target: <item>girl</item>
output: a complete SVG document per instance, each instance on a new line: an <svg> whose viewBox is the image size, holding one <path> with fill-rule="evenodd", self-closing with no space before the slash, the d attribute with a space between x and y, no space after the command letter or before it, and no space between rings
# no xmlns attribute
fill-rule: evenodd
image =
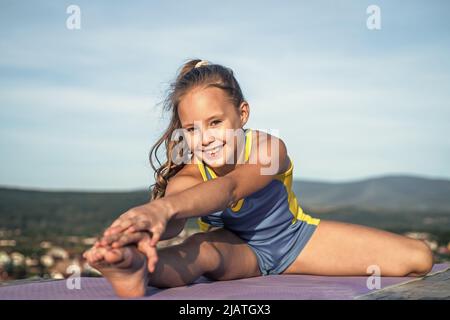
<svg viewBox="0 0 450 320"><path fill-rule="evenodd" d="M331 221L322 221L305 213L299 205L292 190L293 162L289 157L284 142L277 137L244 127L248 120L250 109L230 68L195 58L185 63L172 86L165 105L172 114L169 127L153 147L150 156L150 161L161 145L165 144L167 161L155 170L156 182L153 186L151 201L128 211L119 217L103 234L103 238L84 254L85 258L110 281L119 296L134 297L144 295L147 286L172 287L190 284L202 275L214 280L227 280L273 274L301 274L345 276L362 276L377 270L381 276L419 276L429 272L433 264L431 252L424 242L384 231L362 226ZM189 217L198 217L202 232L194 234L180 244L156 250L157 241L176 237L182 230ZM188 146L189 153L179 146Z"/></svg>

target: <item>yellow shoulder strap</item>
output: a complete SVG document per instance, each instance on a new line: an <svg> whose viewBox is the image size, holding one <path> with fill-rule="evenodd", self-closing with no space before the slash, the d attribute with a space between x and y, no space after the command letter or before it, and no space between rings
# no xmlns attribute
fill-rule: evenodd
<svg viewBox="0 0 450 320"><path fill-rule="evenodd" d="M248 129L246 133L246 137L245 154L245 161L246 163L249 159L252 143L252 130L250 129Z"/></svg>
<svg viewBox="0 0 450 320"><path fill-rule="evenodd" d="M197 164L200 172L204 181L208 181L206 173L205 169L206 170L204 165L202 161L201 161L197 158L196 158L197 160Z"/></svg>

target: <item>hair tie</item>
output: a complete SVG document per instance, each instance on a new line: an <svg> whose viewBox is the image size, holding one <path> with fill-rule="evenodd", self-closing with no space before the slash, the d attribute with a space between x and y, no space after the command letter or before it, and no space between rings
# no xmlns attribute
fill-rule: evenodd
<svg viewBox="0 0 450 320"><path fill-rule="evenodd" d="M210 63L206 60L202 60L200 61L196 64L194 68L197 68L204 65L208 65Z"/></svg>

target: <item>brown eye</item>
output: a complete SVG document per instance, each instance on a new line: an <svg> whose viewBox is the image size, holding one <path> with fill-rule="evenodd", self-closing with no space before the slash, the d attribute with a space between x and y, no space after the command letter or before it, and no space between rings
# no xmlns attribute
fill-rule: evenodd
<svg viewBox="0 0 450 320"><path fill-rule="evenodd" d="M215 120L211 122L212 125L217 124L218 124L222 121L218 120Z"/></svg>

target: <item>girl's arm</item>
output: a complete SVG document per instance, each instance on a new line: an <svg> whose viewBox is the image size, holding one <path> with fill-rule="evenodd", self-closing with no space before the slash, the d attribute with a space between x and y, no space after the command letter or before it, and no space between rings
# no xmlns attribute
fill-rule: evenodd
<svg viewBox="0 0 450 320"><path fill-rule="evenodd" d="M282 140L270 135L265 134L261 136L255 135L259 139L254 139L255 143L251 150L248 163L237 165L233 171L226 175L203 183L198 184L178 193L166 196L130 210L117 219L104 233L106 237L120 233L149 232L151 236L150 246L155 246L165 232L168 222L174 219L181 219L202 216L215 212L223 210L237 201L263 188L271 182L276 174L280 173L289 160L286 147ZM270 172L264 171L271 168Z"/></svg>
<svg viewBox="0 0 450 320"><path fill-rule="evenodd" d="M242 164L238 164L235 169L226 175L194 186L177 194L168 196L161 199L161 205L166 207L166 210L169 217L184 218L207 215L213 212L221 211L228 207L237 201L263 188L271 182L276 174L283 170L289 160L286 147L283 141L276 137L266 134L259 136L254 140L256 145L251 151L248 163ZM268 168L274 168L269 172Z"/></svg>
<svg viewBox="0 0 450 320"><path fill-rule="evenodd" d="M133 243L144 242L149 235L144 232L132 235L128 234L120 234L116 232L111 232L115 225L125 221L133 216L145 216L147 205L157 201L160 203L160 199L151 201L147 204L136 207L128 211L116 220L113 225L106 229L103 237L100 242L103 246L111 245L115 243L121 246ZM186 174L178 174L169 180L165 191L165 195L162 199L168 196L175 195L191 187L203 182L203 181L193 176ZM173 218L168 218L166 222L167 224L161 233L160 240L167 240L176 237L184 228L187 218L179 218L174 216Z"/></svg>
<svg viewBox="0 0 450 320"><path fill-rule="evenodd" d="M191 176L185 175L178 175L171 178L168 183L165 193L165 197L175 194L202 182ZM177 218L175 217L169 220L165 232L161 235L161 240L165 240L170 239L175 237L184 229L187 219L188 218Z"/></svg>

